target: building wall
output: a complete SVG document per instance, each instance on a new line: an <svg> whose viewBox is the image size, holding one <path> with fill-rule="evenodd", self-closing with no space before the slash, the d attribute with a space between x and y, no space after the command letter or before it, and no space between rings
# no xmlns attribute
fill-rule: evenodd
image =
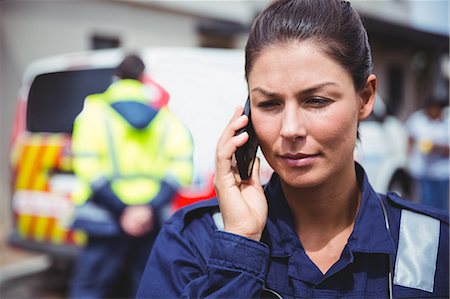
<svg viewBox="0 0 450 299"><path fill-rule="evenodd" d="M383 98L388 106L390 101L395 101L394 99L390 99L390 84L389 80L390 78L389 69L392 67L397 67L401 69L404 75L403 80L402 95L400 99L395 113L401 120L405 120L410 113L417 107L419 95L416 92L416 82L414 74L409 71L411 68L411 61L413 60L415 53L408 49L393 49L381 44L374 44L372 47L374 58L374 73L376 74L378 81L377 91L381 98Z"/></svg>

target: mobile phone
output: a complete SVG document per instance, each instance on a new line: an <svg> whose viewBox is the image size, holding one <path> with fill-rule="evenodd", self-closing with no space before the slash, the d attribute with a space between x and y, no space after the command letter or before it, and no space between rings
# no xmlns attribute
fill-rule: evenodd
<svg viewBox="0 0 450 299"><path fill-rule="evenodd" d="M243 114L247 115L249 120L247 125L236 133L236 136L244 132L248 132L249 138L245 144L240 147L238 147L235 153L239 174L242 180L248 180L251 176L252 171L254 163L256 156L258 146L258 142L252 123L251 119L250 102L250 98L248 97L245 104Z"/></svg>

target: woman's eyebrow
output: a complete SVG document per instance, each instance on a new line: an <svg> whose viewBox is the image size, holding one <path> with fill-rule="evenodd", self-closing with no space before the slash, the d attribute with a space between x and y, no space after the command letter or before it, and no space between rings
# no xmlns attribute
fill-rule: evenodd
<svg viewBox="0 0 450 299"><path fill-rule="evenodd" d="M251 90L252 93L255 92L255 91L260 93L266 96L271 97L279 95L275 92L272 92L264 89L260 87L257 87Z"/></svg>
<svg viewBox="0 0 450 299"><path fill-rule="evenodd" d="M338 86L338 84L334 82L330 81L326 81L312 86L306 89L304 89L297 93L300 95L311 94L321 90L328 86L332 85L333 86Z"/></svg>
<svg viewBox="0 0 450 299"><path fill-rule="evenodd" d="M338 86L338 84L334 82L330 81L326 81L312 86L297 92L298 95L305 95L317 92L328 86L332 85L333 86ZM256 87L251 90L251 92L258 92L266 96L271 97L277 96L280 94L279 93L266 90L260 87Z"/></svg>

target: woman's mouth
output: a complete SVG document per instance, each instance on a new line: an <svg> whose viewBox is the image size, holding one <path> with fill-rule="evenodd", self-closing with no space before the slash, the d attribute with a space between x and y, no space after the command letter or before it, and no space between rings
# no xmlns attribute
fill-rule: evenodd
<svg viewBox="0 0 450 299"><path fill-rule="evenodd" d="M294 153L286 153L279 156L283 162L285 164L290 167L300 167L311 166L320 154L314 154Z"/></svg>

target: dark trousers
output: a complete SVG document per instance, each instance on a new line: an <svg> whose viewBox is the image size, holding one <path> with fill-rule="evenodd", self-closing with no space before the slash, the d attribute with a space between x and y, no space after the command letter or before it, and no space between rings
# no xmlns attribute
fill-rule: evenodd
<svg viewBox="0 0 450 299"><path fill-rule="evenodd" d="M87 244L82 250L77 259L70 287L69 294L70 298L134 298L152 246L157 233L153 232L139 238L134 238L123 234L118 236L108 237L89 237Z"/></svg>

